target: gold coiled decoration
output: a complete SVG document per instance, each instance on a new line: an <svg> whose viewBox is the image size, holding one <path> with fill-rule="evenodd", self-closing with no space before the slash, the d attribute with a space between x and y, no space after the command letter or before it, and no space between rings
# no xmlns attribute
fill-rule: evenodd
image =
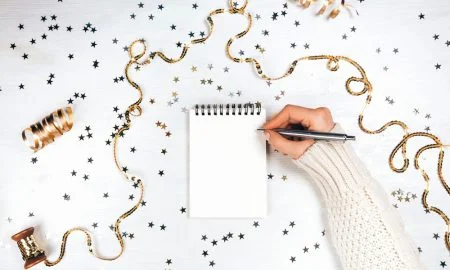
<svg viewBox="0 0 450 270"><path fill-rule="evenodd" d="M336 0L324 0L326 1L321 1L322 5L316 14L319 16L324 14L327 9L332 8L331 12L328 14L328 18L334 19L335 18L339 15L342 7L348 9L348 10L353 9L354 9L357 15L359 15L358 11L351 5L345 2L345 0L341 0L340 3L335 6ZM319 2L316 0L298 0L298 2L302 7L306 9L316 2Z"/></svg>
<svg viewBox="0 0 450 270"><path fill-rule="evenodd" d="M358 124L360 129L364 132L370 134L380 134L390 127L399 126L403 132L401 141L395 147L392 151L389 157L389 166L394 172L401 173L407 171L409 164L409 160L407 156L407 141L412 138L419 137L430 139L432 143L420 148L416 153L414 157L414 166L421 174L425 182L425 186L422 196L422 204L425 210L438 214L444 222L446 227L444 241L446 247L450 252L450 221L447 215L442 210L435 206L430 205L427 200L430 191L429 178L428 174L420 167L419 162L420 155L427 150L436 149L439 151L437 167L437 172L438 178L448 195L450 195L450 189L442 173L442 166L444 158L444 148L449 147L449 144L443 144L438 137L430 133L422 132L410 132L408 127L404 122L397 120L393 120L386 123L379 128L374 130L367 128L363 122L365 109L370 103L372 99L373 88L364 70L357 62L346 56L323 55L307 56L298 58L291 62L287 70L282 74L278 76L270 76L265 73L260 63L254 58L247 57L241 58L234 56L231 52L231 47L234 41L243 37L249 32L253 24L251 14L245 10L249 0L244 0L244 2L240 7L229 0L228 2L229 6L228 10L222 9L217 9L210 12L206 19L209 25L208 34L203 38L195 39L191 40L184 44L180 56L174 58L166 56L163 52L159 51L153 52L146 56L147 47L146 42L142 39L134 41L129 47L129 53L130 59L125 68L126 77L129 84L137 90L139 95L139 99L128 107L126 117L130 114L140 115L142 111L140 104L142 101L142 90L140 86L132 80L129 74L130 68L134 65L141 66L149 64L157 57L170 64L177 63L183 59L192 45L205 42L210 37L214 30L214 24L212 17L226 12L230 14L238 14L247 18L248 24L246 29L230 38L226 44L226 55L233 61L239 63L250 63L254 68L258 76L265 80L278 80L286 77L292 74L299 63L303 61L320 60L326 60L327 69L333 72L339 70L340 62L348 63L354 67L359 72L359 76L353 76L347 79L345 83L345 89L351 95L356 96L367 95L365 101L363 108L358 117ZM399 152L401 151L403 163L400 167L396 167L394 163L394 158ZM363 89L359 91L353 89L353 84L362 84ZM314 1L304 0L299 0L309 6ZM135 53L138 43L142 46L141 51ZM331 5L335 1L328 1L327 7ZM333 16L335 17L340 13L336 10ZM341 5L348 5L342 0Z"/></svg>
<svg viewBox="0 0 450 270"><path fill-rule="evenodd" d="M41 249L35 239L33 234L35 228L31 227L16 234L11 237L14 241L16 241L19 249L22 255L22 257L25 262L24 268L27 269L45 260L46 258L45 252Z"/></svg>
<svg viewBox="0 0 450 270"><path fill-rule="evenodd" d="M54 141L58 137L62 135L66 132L70 131L73 125L73 115L71 107L66 107L53 112L40 121L23 130L22 135L22 140L28 144L30 148L36 152Z"/></svg>

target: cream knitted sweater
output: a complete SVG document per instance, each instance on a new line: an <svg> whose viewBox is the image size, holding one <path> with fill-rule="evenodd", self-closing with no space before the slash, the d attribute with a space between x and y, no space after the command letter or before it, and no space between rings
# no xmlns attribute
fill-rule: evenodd
<svg viewBox="0 0 450 270"><path fill-rule="evenodd" d="M412 270L426 268L420 263L417 247L405 230L400 215L390 203L387 194L375 179L369 173L350 145L352 142L322 141L317 141L298 159L292 161L310 175L316 185L319 189L327 210L328 222L327 229L344 269L385 270L407 269ZM345 132L337 122L331 132Z"/></svg>

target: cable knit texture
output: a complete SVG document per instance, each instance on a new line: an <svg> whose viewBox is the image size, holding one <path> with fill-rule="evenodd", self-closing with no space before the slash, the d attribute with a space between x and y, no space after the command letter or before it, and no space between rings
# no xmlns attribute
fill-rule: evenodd
<svg viewBox="0 0 450 270"><path fill-rule="evenodd" d="M389 202L388 196L378 182L372 177L354 151L351 146L352 142L326 141L317 141L298 159L292 161L310 175L320 191L328 214L328 230L332 242L340 259L344 269L403 270L426 269L419 260L419 255L417 247L405 230L402 220L396 209ZM340 124L336 123L331 132L345 133Z"/></svg>

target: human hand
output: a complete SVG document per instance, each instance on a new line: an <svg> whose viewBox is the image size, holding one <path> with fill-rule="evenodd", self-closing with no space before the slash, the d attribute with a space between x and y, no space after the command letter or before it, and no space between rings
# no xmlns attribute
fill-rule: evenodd
<svg viewBox="0 0 450 270"><path fill-rule="evenodd" d="M263 126L264 129L286 128L292 124L299 124L308 130L322 132L328 132L333 129L335 125L330 110L325 107L321 107L314 109L291 105L286 105L283 109ZM264 133L268 142L277 150L288 155L293 159L297 159L302 156L307 149L314 144L314 139L306 139L299 141L292 141L285 138L276 132L267 129Z"/></svg>

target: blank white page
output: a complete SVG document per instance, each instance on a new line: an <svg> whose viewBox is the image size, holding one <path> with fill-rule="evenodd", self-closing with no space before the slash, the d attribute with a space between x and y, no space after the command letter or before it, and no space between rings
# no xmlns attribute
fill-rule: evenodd
<svg viewBox="0 0 450 270"><path fill-rule="evenodd" d="M266 150L266 143L263 134L256 129L262 127L266 119L265 109L261 109L261 113L252 115L210 115L196 115L195 110L191 109L189 115L189 217L204 218L246 218L265 217L267 213Z"/></svg>

